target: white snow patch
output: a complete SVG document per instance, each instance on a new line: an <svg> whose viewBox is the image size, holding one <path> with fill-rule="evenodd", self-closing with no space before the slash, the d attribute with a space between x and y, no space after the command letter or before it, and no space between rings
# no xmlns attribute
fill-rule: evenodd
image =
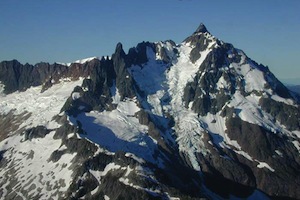
<svg viewBox="0 0 300 200"><path fill-rule="evenodd" d="M91 194L92 196L97 193L97 192L99 188L99 186L97 186L93 191L92 189Z"/></svg>
<svg viewBox="0 0 300 200"><path fill-rule="evenodd" d="M252 95L245 97L238 91L237 91L232 98L232 99L229 105L230 107L234 107L237 112L238 115L241 119L250 123L261 125L263 124L263 118L262 111L257 107L259 99L259 97Z"/></svg>
<svg viewBox="0 0 300 200"><path fill-rule="evenodd" d="M23 113L31 113L31 116L23 122L20 126L20 128L25 127L32 127L40 125L46 126L48 128L56 128L60 125L52 121L53 116L57 115L67 99L70 95L74 87L82 84L83 78L79 78L81 79L72 82L67 80L62 81L58 84L53 85L52 87L42 93L41 94L42 86L32 87L23 92L15 92L11 94L1 97L0 102L0 114L4 115L12 111L15 115L19 115Z"/></svg>
<svg viewBox="0 0 300 200"><path fill-rule="evenodd" d="M119 181L124 184L127 185L131 186L131 187L135 186L131 183L129 183L129 179L128 178L124 178L122 177L118 179L120 180ZM137 187L137 186L136 185L136 187Z"/></svg>
<svg viewBox="0 0 300 200"><path fill-rule="evenodd" d="M104 195L104 200L110 200L110 198L106 195Z"/></svg>
<svg viewBox="0 0 300 200"><path fill-rule="evenodd" d="M217 83L217 88L220 89L224 88L228 88L229 86L228 82L225 80L223 76L221 76Z"/></svg>
<svg viewBox="0 0 300 200"><path fill-rule="evenodd" d="M130 166L127 166L127 168L126 172L124 176L127 177L133 170L134 169L130 168Z"/></svg>
<svg viewBox="0 0 300 200"><path fill-rule="evenodd" d="M136 99L135 98L133 99L127 99L124 101L118 103L117 109L119 112L124 114L128 116L132 116L141 109L137 106L136 101Z"/></svg>
<svg viewBox="0 0 300 200"><path fill-rule="evenodd" d="M63 65L67 66L71 66L71 64L76 63L83 64L87 62L89 62L95 59L99 59L99 57L90 57L88 58L82 59L74 61L75 62L67 63L63 63L59 62L57 63Z"/></svg>
<svg viewBox="0 0 300 200"><path fill-rule="evenodd" d="M300 131L296 130L291 132L293 133L292 134L296 135L299 139L300 137Z"/></svg>
<svg viewBox="0 0 300 200"><path fill-rule="evenodd" d="M101 185L101 177L102 177L106 176L109 171L114 171L112 170L120 169L121 167L121 166L116 164L112 162L113 163L109 163L108 166L107 164L103 171L98 171L92 170L90 169L89 171L97 180Z"/></svg>
<svg viewBox="0 0 300 200"><path fill-rule="evenodd" d="M68 63L60 62L56 62L57 64L66 66L71 67L69 66L73 63Z"/></svg>
<svg viewBox="0 0 300 200"><path fill-rule="evenodd" d="M260 162L256 160L256 161L260 163L256 166L259 168L266 168L271 171L274 172L275 170L266 163L264 162Z"/></svg>
<svg viewBox="0 0 300 200"><path fill-rule="evenodd" d="M144 160L138 157L131 153L126 153L125 156L128 157L132 158L141 164L144 164L146 162Z"/></svg>
<svg viewBox="0 0 300 200"><path fill-rule="evenodd" d="M1 83L1 80L0 82L0 97L4 96L5 94L4 93L5 85Z"/></svg>
<svg viewBox="0 0 300 200"><path fill-rule="evenodd" d="M280 102L284 103L288 105L296 106L294 101L291 99L283 98L277 95L273 94L271 97L272 99L278 102Z"/></svg>
<svg viewBox="0 0 300 200"><path fill-rule="evenodd" d="M234 150L234 152L243 156L248 159L248 160L253 161L253 158L247 153L241 150Z"/></svg>
<svg viewBox="0 0 300 200"><path fill-rule="evenodd" d="M80 98L81 97L79 92L73 92L72 95L72 99L75 100Z"/></svg>
<svg viewBox="0 0 300 200"><path fill-rule="evenodd" d="M169 200L180 200L180 198L176 197L171 197L167 192L165 193L168 199Z"/></svg>
<svg viewBox="0 0 300 200"><path fill-rule="evenodd" d="M227 145L230 145L240 150L241 148L239 144L235 141L230 139L225 132L226 130L226 118L220 116L220 112L213 115L210 113L209 112L206 116L200 117L200 119L204 124L204 125L206 128L210 133L210 134L213 138L213 142L217 145L221 147L226 148L224 147L231 148Z"/></svg>
<svg viewBox="0 0 300 200"><path fill-rule="evenodd" d="M251 92L255 90L258 91L262 91L264 90L264 86L266 83L263 72L258 69L257 68L254 64L247 62L246 61L246 56L242 51L238 51L241 56L241 62L239 63L234 63L230 64L230 68L234 68L237 73L244 79L245 83L245 89L247 92Z"/></svg>
<svg viewBox="0 0 300 200"><path fill-rule="evenodd" d="M277 154L282 157L283 155L281 151L277 150L275 150L276 154Z"/></svg>
<svg viewBox="0 0 300 200"><path fill-rule="evenodd" d="M292 142L296 149L300 152L300 143L297 141L296 140L292 141Z"/></svg>
<svg viewBox="0 0 300 200"><path fill-rule="evenodd" d="M121 99L120 101L121 97L119 93L118 89L115 84L115 82L111 88L110 89L110 93L111 91L113 102L111 103L117 104L121 101Z"/></svg>

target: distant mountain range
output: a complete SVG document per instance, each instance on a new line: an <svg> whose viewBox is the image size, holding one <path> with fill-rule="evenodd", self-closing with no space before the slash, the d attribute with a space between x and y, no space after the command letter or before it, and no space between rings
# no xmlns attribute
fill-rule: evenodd
<svg viewBox="0 0 300 200"><path fill-rule="evenodd" d="M115 51L110 57L92 58L80 60L73 63L55 63L21 64L16 60L0 62L0 199L131 199L262 199L300 199L300 98L277 79L268 68L252 60L241 50L213 36L201 23L197 30L178 45L172 41L142 42L125 53L121 43L117 44Z"/></svg>
<svg viewBox="0 0 300 200"><path fill-rule="evenodd" d="M299 79L295 78L293 79L281 79L281 81L285 84L287 88L294 92L298 93L300 96L300 77Z"/></svg>
<svg viewBox="0 0 300 200"><path fill-rule="evenodd" d="M287 85L287 88L291 89L290 90L295 92L299 94L300 96L300 85Z"/></svg>
<svg viewBox="0 0 300 200"><path fill-rule="evenodd" d="M282 82L286 85L300 85L300 78L294 78L288 79L284 78L286 79L280 79L281 81Z"/></svg>

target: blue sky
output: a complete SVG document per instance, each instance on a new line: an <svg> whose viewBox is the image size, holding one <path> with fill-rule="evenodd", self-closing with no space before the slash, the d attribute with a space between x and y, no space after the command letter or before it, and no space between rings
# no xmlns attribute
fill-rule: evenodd
<svg viewBox="0 0 300 200"><path fill-rule="evenodd" d="M202 21L211 33L223 41L231 43L236 47L245 51L248 56L258 62L268 66L275 75L280 78L300 78L299 62L300 50L300 0L255 0L249 1L233 0L229 1L219 0L154 0L150 1L134 0L84 0L53 0L49 1L43 0L0 0L0 60L7 60L16 59L23 63L27 62L33 64L41 61L54 62L69 62L83 58L94 56L111 55L114 51L117 42L122 42L125 51L143 41L157 41L171 39L178 43L182 41L194 31Z"/></svg>

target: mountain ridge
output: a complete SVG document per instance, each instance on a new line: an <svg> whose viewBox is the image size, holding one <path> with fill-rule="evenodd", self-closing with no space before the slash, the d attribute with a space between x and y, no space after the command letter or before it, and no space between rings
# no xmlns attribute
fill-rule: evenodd
<svg viewBox="0 0 300 200"><path fill-rule="evenodd" d="M197 30L180 44L169 41L152 43L142 42L125 53L121 43L117 44L114 54L110 57L90 60L84 63L74 63L69 66L53 64L22 65L16 61L0 63L0 80L5 93L1 103L0 127L14 124L14 129L1 133L1 162L3 177L0 181L3 188L1 198L24 195L28 198L36 198L40 195L45 198L66 198L75 199L83 197L89 199L97 198L126 199L170 199L177 197L184 199L203 198L213 199L232 198L299 198L299 154L300 122L299 97L290 92L265 66L259 65L246 56L244 52L216 38L209 33L204 25L200 24ZM48 181L50 196L45 193L43 181L46 176L41 170L38 174L32 173L33 180L24 184L16 184L25 173L16 168L9 169L8 166L21 166L25 169L33 170L30 166L39 165L36 161L39 149L32 144L44 143L48 148L47 154L41 156L46 159L41 162L45 165L56 164L62 168L60 172L56 167L47 170L53 174L66 174L62 180L54 182ZM14 160L13 152L27 155L28 159L23 164ZM43 99L48 99L56 108L49 117L49 111L53 107L42 104ZM36 151L23 151L24 145L31 146ZM13 178L8 177L14 170L21 176ZM16 106L23 105L22 98L26 98L32 105ZM34 193L31 188L40 188L41 194ZM55 147L51 148L46 141L55 142ZM30 101L43 97L40 102ZM36 81L33 77L39 77Z"/></svg>

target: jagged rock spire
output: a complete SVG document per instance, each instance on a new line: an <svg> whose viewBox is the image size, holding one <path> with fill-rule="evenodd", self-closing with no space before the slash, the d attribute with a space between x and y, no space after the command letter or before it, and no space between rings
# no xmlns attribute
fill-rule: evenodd
<svg viewBox="0 0 300 200"><path fill-rule="evenodd" d="M208 31L204 24L202 23L201 23L194 33L203 33L208 32Z"/></svg>
<svg viewBox="0 0 300 200"><path fill-rule="evenodd" d="M123 52L124 50L123 51L123 46L121 42L118 42L116 46L115 53L119 52Z"/></svg>

